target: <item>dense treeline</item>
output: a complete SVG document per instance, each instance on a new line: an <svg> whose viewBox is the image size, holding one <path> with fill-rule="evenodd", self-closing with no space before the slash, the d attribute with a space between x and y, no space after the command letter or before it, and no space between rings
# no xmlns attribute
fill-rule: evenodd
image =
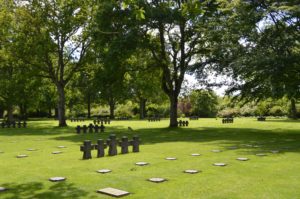
<svg viewBox="0 0 300 199"><path fill-rule="evenodd" d="M22 118L48 116L57 118L60 126L67 126L66 117L71 116L84 115L88 117L102 114L94 108L108 106L107 114L112 118L127 113L132 116L137 115L141 118L156 114L170 117L170 127L177 127L177 117L183 115L196 115L207 117L234 115L286 115L297 119L297 101L300 97L300 11L297 1L280 2L275 0L257 1L193 0L189 1L159 0L126 0L122 1L100 0L0 0L0 117L5 116L9 120L14 120L16 116ZM187 73L195 75L200 85L205 87L218 86L208 81L212 73L230 77L231 81L222 83L228 86L227 97L222 100L209 90L195 90L184 96L182 86ZM234 106L222 105L228 97Z"/></svg>

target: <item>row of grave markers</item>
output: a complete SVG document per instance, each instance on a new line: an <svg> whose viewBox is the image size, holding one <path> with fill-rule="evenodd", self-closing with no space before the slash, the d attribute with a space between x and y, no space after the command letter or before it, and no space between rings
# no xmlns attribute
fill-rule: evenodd
<svg viewBox="0 0 300 199"><path fill-rule="evenodd" d="M234 119L232 118L223 118L222 121L223 124L229 123L233 123L234 121Z"/></svg>
<svg viewBox="0 0 300 199"><path fill-rule="evenodd" d="M18 127L19 128L23 128L21 127L26 128L27 126L27 122L25 121L21 122L23 121L16 121L18 122L14 121L10 122L6 121L2 121L0 126L3 128L12 128L10 127L14 128Z"/></svg>
<svg viewBox="0 0 300 199"><path fill-rule="evenodd" d="M135 136L134 135L133 140L129 141L127 136L123 136L121 140L122 141L118 141L115 134L111 134L107 140L106 139L106 143L103 139L97 139L97 144L91 144L93 143L89 140L85 140L81 146L80 147L80 151L84 152L83 153L83 159L92 159L91 151L95 149L96 151L97 149L97 158L104 157L105 155L105 148L109 147L108 148L108 155L110 156L114 156L118 154L117 146L121 146L121 154L125 154L129 153L128 147L132 145L132 152L139 152L139 147L141 140L140 142L139 136Z"/></svg>
<svg viewBox="0 0 300 199"><path fill-rule="evenodd" d="M184 126L188 127L189 123L188 121L179 120L178 123L178 125L181 126L179 127Z"/></svg>
<svg viewBox="0 0 300 199"><path fill-rule="evenodd" d="M97 125L89 124L88 126L86 125L80 126L79 124L75 129L77 134L80 134L82 132L84 134L88 133L86 132L91 133L99 133L99 131L100 129L100 132L104 132L105 126L103 124L99 126Z"/></svg>
<svg viewBox="0 0 300 199"><path fill-rule="evenodd" d="M111 122L112 121L108 118L104 118L106 119L94 119L93 122L95 125L98 124L102 123L101 124L101 125L106 124L110 124Z"/></svg>
<svg viewBox="0 0 300 199"><path fill-rule="evenodd" d="M160 117L148 117L148 122L156 122L161 120Z"/></svg>

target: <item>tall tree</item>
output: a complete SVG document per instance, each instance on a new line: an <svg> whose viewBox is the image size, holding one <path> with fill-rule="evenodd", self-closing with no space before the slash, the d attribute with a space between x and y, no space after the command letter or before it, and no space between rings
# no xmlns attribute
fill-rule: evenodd
<svg viewBox="0 0 300 199"><path fill-rule="evenodd" d="M66 126L65 107L65 88L76 72L83 68L87 50L90 44L90 39L87 33L90 17L91 8L88 5L90 1L78 0L29 0L23 1L18 5L23 9L19 14L20 21L19 30L20 31L19 40L25 41L19 48L22 59L28 63L37 71L38 75L50 79L56 86L58 97L58 114L59 126ZM25 53L27 56L23 57Z"/></svg>

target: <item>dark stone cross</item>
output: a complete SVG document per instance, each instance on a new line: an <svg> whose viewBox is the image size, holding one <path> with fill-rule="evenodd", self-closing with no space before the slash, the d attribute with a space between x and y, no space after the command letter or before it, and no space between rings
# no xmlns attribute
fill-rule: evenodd
<svg viewBox="0 0 300 199"><path fill-rule="evenodd" d="M81 127L79 125L74 129L76 129L76 133L79 134L81 133Z"/></svg>
<svg viewBox="0 0 300 199"><path fill-rule="evenodd" d="M99 126L96 124L94 127L95 133L99 133Z"/></svg>
<svg viewBox="0 0 300 199"><path fill-rule="evenodd" d="M116 136L115 134L111 134L109 137L109 139L107 139L107 144L109 148L108 154L109 156L113 156L117 155L117 143Z"/></svg>
<svg viewBox="0 0 300 199"><path fill-rule="evenodd" d="M94 124L89 124L88 128L89 132L89 133L93 133L94 126L92 125Z"/></svg>
<svg viewBox="0 0 300 199"><path fill-rule="evenodd" d="M120 142L119 141L119 145L121 148L121 153L124 154L128 153L128 147L130 146L130 142L128 141L128 137L127 136L123 136Z"/></svg>
<svg viewBox="0 0 300 199"><path fill-rule="evenodd" d="M181 125L182 127L183 122L181 119L178 123L180 127Z"/></svg>
<svg viewBox="0 0 300 199"><path fill-rule="evenodd" d="M131 151L135 152L139 152L139 148L140 142L139 135L138 137L137 135L132 138L134 139L130 141L130 145L132 145L133 149L132 147L133 150Z"/></svg>
<svg viewBox="0 0 300 199"><path fill-rule="evenodd" d="M25 120L23 123L23 127L26 128L27 126L27 122Z"/></svg>
<svg viewBox="0 0 300 199"><path fill-rule="evenodd" d="M106 145L102 139L98 139L97 142L96 146L95 144L95 148L97 151L97 155L98 159L100 157L104 157L105 153L105 148L107 148L107 147Z"/></svg>
<svg viewBox="0 0 300 199"><path fill-rule="evenodd" d="M87 132L87 126L85 125L83 125L82 130L83 128L83 133L86 134Z"/></svg>
<svg viewBox="0 0 300 199"><path fill-rule="evenodd" d="M105 127L102 123L100 127L100 132L104 132Z"/></svg>
<svg viewBox="0 0 300 199"><path fill-rule="evenodd" d="M85 140L82 146L80 146L80 149L83 153L83 159L92 159L91 152L92 148L93 150L92 142L89 140Z"/></svg>
<svg viewBox="0 0 300 199"><path fill-rule="evenodd" d="M188 128L189 123L187 120L185 123Z"/></svg>

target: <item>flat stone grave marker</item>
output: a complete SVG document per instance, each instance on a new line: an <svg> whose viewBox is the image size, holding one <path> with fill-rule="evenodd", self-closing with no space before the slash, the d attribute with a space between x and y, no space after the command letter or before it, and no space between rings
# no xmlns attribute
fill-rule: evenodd
<svg viewBox="0 0 300 199"><path fill-rule="evenodd" d="M274 154L279 153L279 150L271 150L270 152Z"/></svg>
<svg viewBox="0 0 300 199"><path fill-rule="evenodd" d="M221 150L216 149L214 150L211 151L215 153L223 152Z"/></svg>
<svg viewBox="0 0 300 199"><path fill-rule="evenodd" d="M22 154L21 155L17 155L17 158L23 158L28 157L28 155Z"/></svg>
<svg viewBox="0 0 300 199"><path fill-rule="evenodd" d="M102 173L103 174L111 172L111 170L107 169L100 169L102 170L97 170L98 173Z"/></svg>
<svg viewBox="0 0 300 199"><path fill-rule="evenodd" d="M64 146L56 146L59 148L67 148Z"/></svg>
<svg viewBox="0 0 300 199"><path fill-rule="evenodd" d="M192 156L200 156L202 154L194 153L192 154L190 155Z"/></svg>
<svg viewBox="0 0 300 199"><path fill-rule="evenodd" d="M240 157L235 160L244 161L248 161L249 159L250 158Z"/></svg>
<svg viewBox="0 0 300 199"><path fill-rule="evenodd" d="M67 180L66 179L66 177L52 177L48 179L50 180L48 181L54 182L58 182Z"/></svg>
<svg viewBox="0 0 300 199"><path fill-rule="evenodd" d="M167 180L163 178L159 178L155 177L156 178L149 178L148 181L156 183L161 183L166 181Z"/></svg>
<svg viewBox="0 0 300 199"><path fill-rule="evenodd" d="M136 165L141 166L145 166L149 164L150 163L144 162L139 162L135 163Z"/></svg>
<svg viewBox="0 0 300 199"><path fill-rule="evenodd" d="M184 173L193 174L199 173L199 171L198 170L190 169L189 170L185 170Z"/></svg>
<svg viewBox="0 0 300 199"><path fill-rule="evenodd" d="M59 151L53 151L52 154L61 154L63 152Z"/></svg>
<svg viewBox="0 0 300 199"><path fill-rule="evenodd" d="M238 149L238 147L236 146L231 146L227 148L231 150Z"/></svg>
<svg viewBox="0 0 300 199"><path fill-rule="evenodd" d="M4 187L0 187L0 192L3 192L8 190L8 189Z"/></svg>
<svg viewBox="0 0 300 199"><path fill-rule="evenodd" d="M113 188L109 187L108 188L104 188L96 191L99 193L100 193L115 197L122 197L130 194L129 192Z"/></svg>
<svg viewBox="0 0 300 199"><path fill-rule="evenodd" d="M267 155L263 153L260 153L256 154L256 156L267 156Z"/></svg>
<svg viewBox="0 0 300 199"><path fill-rule="evenodd" d="M215 163L212 165L217 166L226 166L228 164L224 163Z"/></svg>
<svg viewBox="0 0 300 199"><path fill-rule="evenodd" d="M173 157L168 157L164 159L168 160L177 160L177 158Z"/></svg>
<svg viewBox="0 0 300 199"><path fill-rule="evenodd" d="M28 151L36 151L38 149L30 148L28 149L26 150Z"/></svg>

